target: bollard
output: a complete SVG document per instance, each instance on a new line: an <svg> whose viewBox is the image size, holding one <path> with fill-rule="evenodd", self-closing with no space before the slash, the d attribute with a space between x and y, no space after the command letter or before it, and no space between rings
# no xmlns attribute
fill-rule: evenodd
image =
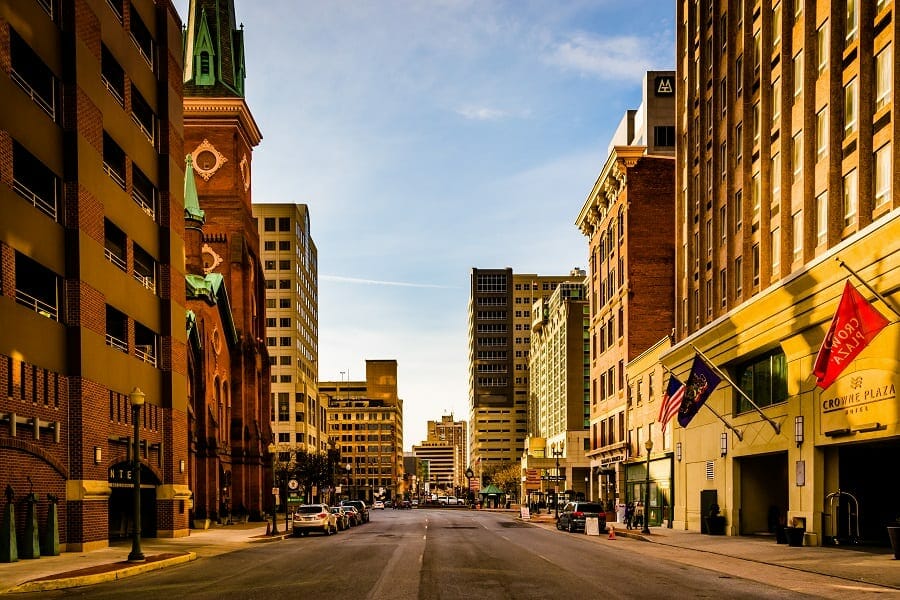
<svg viewBox="0 0 900 600"><path fill-rule="evenodd" d="M37 499L34 493L30 493L26 498L27 507L26 512L26 524L22 550L20 554L22 558L33 559L40 557L40 551L39 536L37 518Z"/></svg>
<svg viewBox="0 0 900 600"><path fill-rule="evenodd" d="M15 515L13 501L14 497L14 493L11 485L7 485L6 492L7 504L2 523L0 527L0 563L18 562L17 542L15 528Z"/></svg>
<svg viewBox="0 0 900 600"><path fill-rule="evenodd" d="M41 542L40 550L42 555L47 556L59 556L60 552L59 541L58 514L57 509L58 497L51 494L47 494L47 498L49 502L47 524Z"/></svg>

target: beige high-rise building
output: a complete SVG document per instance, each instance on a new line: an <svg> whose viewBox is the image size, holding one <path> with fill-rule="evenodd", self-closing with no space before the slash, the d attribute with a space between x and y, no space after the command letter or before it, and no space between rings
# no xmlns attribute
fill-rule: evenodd
<svg viewBox="0 0 900 600"><path fill-rule="evenodd" d="M541 502L546 492L573 492L573 498L587 496L590 478L589 451L590 389L589 313L585 281L588 275L582 270L575 270L570 274L582 281L561 282L549 298L536 300L532 309L531 349L530 358L529 429L528 446L522 457L521 465L526 476L523 480L522 497L531 502ZM549 485L547 475L554 477Z"/></svg>
<svg viewBox="0 0 900 600"><path fill-rule="evenodd" d="M366 380L354 381L346 381L319 382L319 393L327 407L328 436L340 452L339 461L346 473L341 478L342 495L354 499L359 498L369 502L375 499L393 499L398 497L402 487L404 471L403 460L403 400L397 396L397 360L366 360Z"/></svg>
<svg viewBox="0 0 900 600"><path fill-rule="evenodd" d="M468 464L467 454L468 450L467 435L467 421L455 421L452 414L442 416L440 421L428 420L426 442L444 444L452 446L456 457L455 468L452 479L453 485L465 487L468 483L465 474Z"/></svg>
<svg viewBox="0 0 900 600"><path fill-rule="evenodd" d="M427 484L427 491L432 494L449 495L463 494L464 488L460 487L456 480L456 474L459 469L456 448L452 445L447 443L430 441L425 441L418 445L414 445L412 449L415 457L420 463L427 461L427 480L423 482Z"/></svg>
<svg viewBox="0 0 900 600"><path fill-rule="evenodd" d="M257 203L251 208L258 223L266 292L266 340L271 362L272 429L280 452L294 450L319 453L327 450L325 404L318 399L318 301L317 248L311 236L309 207L304 204L280 203Z"/></svg>
<svg viewBox="0 0 900 600"><path fill-rule="evenodd" d="M883 0L843 2L784 0L717 2L677 2L677 78L678 142L676 174L676 340L661 360L684 381L698 350L730 378L718 385L706 404L725 418L725 423L703 407L685 429L675 426L675 526L700 531L712 502L721 508L729 535L775 530L784 521L805 527L807 544L856 539L886 540L885 524L896 517L896 500L883 491L883 466L877 457L893 456L900 447L900 414L895 391L900 384L898 325L889 325L824 389L817 386L813 366L847 281L891 321L900 285L900 220L894 193L900 171L893 147L900 123L894 116L898 69L894 48L898 24L895 3ZM859 521L842 517L858 509Z"/></svg>
<svg viewBox="0 0 900 600"><path fill-rule="evenodd" d="M469 424L469 459L476 478L481 479L484 472L495 467L518 463L524 450L528 426L529 356L531 342L532 304L538 299L549 297L562 281L580 281L571 275L541 276L534 274L514 274L511 268L499 269L484 269L472 268L471 289L468 310L469 392L470 415Z"/></svg>

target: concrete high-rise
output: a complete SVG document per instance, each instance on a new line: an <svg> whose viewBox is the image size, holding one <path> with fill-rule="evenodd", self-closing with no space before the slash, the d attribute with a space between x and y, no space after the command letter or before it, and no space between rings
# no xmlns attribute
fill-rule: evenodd
<svg viewBox="0 0 900 600"><path fill-rule="evenodd" d="M524 450L528 424L529 360L532 304L539 299L549 297L561 282L580 280L570 275L544 276L533 274L514 274L511 268L499 269L472 268L471 287L468 309L469 393L470 416L469 423L469 459L477 479L492 468L518 463Z"/></svg>
<svg viewBox="0 0 900 600"><path fill-rule="evenodd" d="M403 400L399 398L397 388L397 360L366 360L366 379L361 381L345 381L319 381L319 395L327 405L328 436L339 451L339 461L347 473L340 479L348 485L346 489L342 486L342 494L350 498L359 498L371 503L374 499L395 499L403 486Z"/></svg>
<svg viewBox="0 0 900 600"><path fill-rule="evenodd" d="M325 405L318 398L318 300L317 249L311 235L309 207L304 204L276 203L255 203L253 208L262 244L263 269L266 279L266 341L271 360L272 378L272 427L279 451L297 450L320 453L327 451Z"/></svg>
<svg viewBox="0 0 900 600"><path fill-rule="evenodd" d="M469 484L465 476L465 472L468 466L467 454L468 450L467 436L468 432L466 421L455 421L452 415L442 415L440 421L428 420L427 425L427 436L426 441L430 443L438 443L453 446L456 457L455 468L452 479L452 485L465 487Z"/></svg>

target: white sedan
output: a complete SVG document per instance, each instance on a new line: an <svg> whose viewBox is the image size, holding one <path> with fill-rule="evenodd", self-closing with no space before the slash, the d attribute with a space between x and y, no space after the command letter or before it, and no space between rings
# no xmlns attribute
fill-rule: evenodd
<svg viewBox="0 0 900 600"><path fill-rule="evenodd" d="M375 500L372 507L374 509L380 509L384 510L385 508L384 502L379 500Z"/></svg>

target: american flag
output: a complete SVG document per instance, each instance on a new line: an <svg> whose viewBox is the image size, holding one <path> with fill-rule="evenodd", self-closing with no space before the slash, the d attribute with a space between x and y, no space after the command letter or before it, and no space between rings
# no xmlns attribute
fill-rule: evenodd
<svg viewBox="0 0 900 600"><path fill-rule="evenodd" d="M665 431L666 425L671 418L677 414L681 405L685 391L685 385L673 374L671 374L666 391L662 399L658 420L662 426L662 431Z"/></svg>

